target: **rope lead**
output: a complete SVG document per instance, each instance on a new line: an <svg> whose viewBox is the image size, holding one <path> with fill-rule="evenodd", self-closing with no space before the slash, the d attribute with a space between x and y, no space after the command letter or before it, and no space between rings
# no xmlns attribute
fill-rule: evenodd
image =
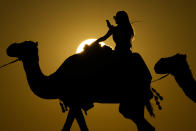
<svg viewBox="0 0 196 131"><path fill-rule="evenodd" d="M18 61L20 61L20 59L16 59L16 60L10 62L1 66L0 67L1 68L2 68L9 65Z"/></svg>

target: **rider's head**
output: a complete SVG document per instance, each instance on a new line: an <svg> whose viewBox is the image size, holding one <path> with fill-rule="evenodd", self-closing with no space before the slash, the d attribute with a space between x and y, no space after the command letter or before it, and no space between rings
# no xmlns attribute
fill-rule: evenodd
<svg viewBox="0 0 196 131"><path fill-rule="evenodd" d="M129 20L128 14L124 11L119 11L116 13L116 17L115 15L114 17L116 24L119 24L130 23Z"/></svg>
<svg viewBox="0 0 196 131"><path fill-rule="evenodd" d="M124 11L118 11L116 14L116 16L114 16L115 21L118 26L124 27L128 29L129 29L129 30L131 34L131 39L134 35L134 34L132 26L129 20L128 14Z"/></svg>

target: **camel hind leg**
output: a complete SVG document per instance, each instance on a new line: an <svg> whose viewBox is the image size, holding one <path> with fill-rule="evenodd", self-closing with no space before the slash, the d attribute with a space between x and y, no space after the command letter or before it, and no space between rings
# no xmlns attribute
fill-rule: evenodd
<svg viewBox="0 0 196 131"><path fill-rule="evenodd" d="M155 129L144 117L144 106L142 105L138 105L138 104L130 106L130 104L124 103L120 103L119 110L119 111L124 117L133 121L136 125L138 129L138 131L155 131Z"/></svg>

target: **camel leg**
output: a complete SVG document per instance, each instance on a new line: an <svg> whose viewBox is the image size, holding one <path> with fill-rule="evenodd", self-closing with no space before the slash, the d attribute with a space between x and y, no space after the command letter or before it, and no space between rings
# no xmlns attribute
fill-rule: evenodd
<svg viewBox="0 0 196 131"><path fill-rule="evenodd" d="M131 121L132 119L137 126L138 130L139 131L155 131L155 128L144 118L139 118L133 119L132 117Z"/></svg>
<svg viewBox="0 0 196 131"><path fill-rule="evenodd" d="M63 131L70 131L72 125L75 117L74 114L75 113L71 110L70 110L67 117L65 124L62 130Z"/></svg>
<svg viewBox="0 0 196 131"><path fill-rule="evenodd" d="M119 111L124 117L133 121L136 125L138 129L138 131L155 131L155 129L144 117L144 107L137 108L133 106L131 107L136 109L130 109L132 108L128 105L124 103L120 103Z"/></svg>
<svg viewBox="0 0 196 131"><path fill-rule="evenodd" d="M67 119L62 131L70 131L72 125L75 118L76 118L77 121L81 130L82 131L88 131L88 129L84 118L83 114L81 110L81 108L77 107L71 107L67 117Z"/></svg>
<svg viewBox="0 0 196 131"><path fill-rule="evenodd" d="M82 109L77 109L76 114L76 116L75 116L81 130L82 131L88 131L88 128L86 124L85 119L81 110Z"/></svg>

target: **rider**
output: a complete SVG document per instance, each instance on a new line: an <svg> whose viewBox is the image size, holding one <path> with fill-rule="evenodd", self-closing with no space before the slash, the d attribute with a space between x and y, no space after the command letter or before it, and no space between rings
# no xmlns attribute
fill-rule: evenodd
<svg viewBox="0 0 196 131"><path fill-rule="evenodd" d="M128 54L131 53L130 49L132 46L132 39L134 36L134 32L131 24L129 20L129 18L126 12L124 11L118 11L114 17L115 21L117 25L118 26L114 26L110 24L109 20L106 20L108 28L109 28L108 32L105 35L94 42L95 43L103 41L110 37L112 35L113 35L113 39L116 44L115 50L116 54L120 55L124 55L123 56Z"/></svg>
<svg viewBox="0 0 196 131"><path fill-rule="evenodd" d="M130 89L124 88L126 91L121 100L119 110L124 117L131 119L137 124L138 129L145 127L145 129L154 130L154 126L153 128L144 118L144 105L146 105L148 110L152 116L154 115L150 104L149 101L152 97L152 94L149 87L150 87L150 83L152 78L150 73L146 65L141 56L137 53L132 53L130 49L132 46L132 39L134 36L134 32L128 16L126 12L124 11L118 11L116 15L114 18L117 25L118 26L112 26L108 20L106 20L108 28L109 28L108 32L102 37L95 41L94 44L105 40L111 36L111 34L116 45L115 50L115 55L121 57L118 57L120 61L118 61L118 65L114 67L120 68L120 73L118 72L122 77L120 78L124 79L124 81L128 83L129 79L133 79L135 80L131 83L133 84L135 88L129 88ZM129 77L126 76L130 74L133 74ZM130 95L131 92L135 92L133 93ZM140 88L136 88L137 87L142 87Z"/></svg>

